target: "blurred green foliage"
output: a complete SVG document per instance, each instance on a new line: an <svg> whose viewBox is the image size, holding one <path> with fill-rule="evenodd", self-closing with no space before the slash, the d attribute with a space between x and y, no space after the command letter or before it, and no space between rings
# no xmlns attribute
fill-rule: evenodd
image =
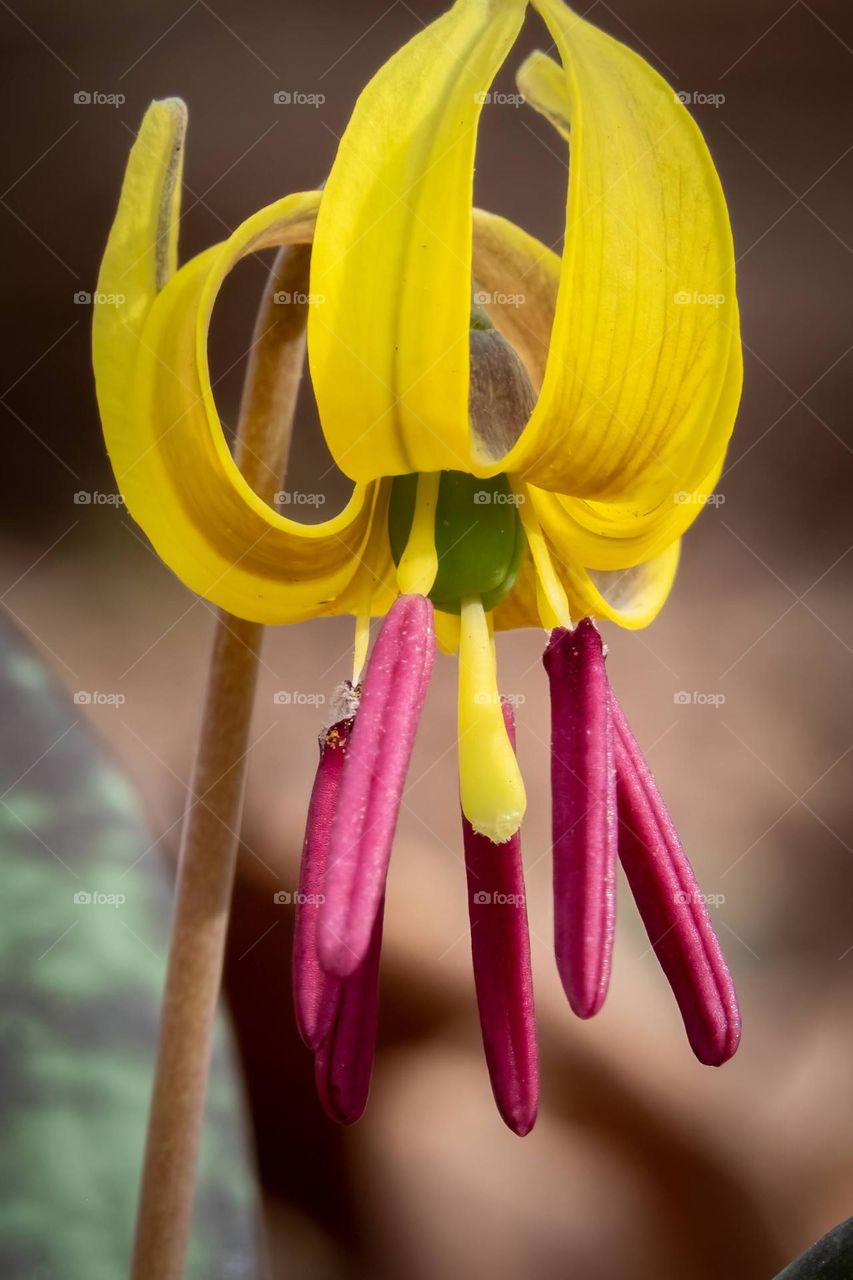
<svg viewBox="0 0 853 1280"><path fill-rule="evenodd" d="M134 793L86 726L82 713L11 626L0 619L0 860L0 973L3 977L0 1028L0 1102L3 1140L0 1144L0 1275L18 1280L113 1280L127 1273L156 1042L158 1009L168 941L168 891L157 848L140 817ZM243 1280L256 1275L256 1192L243 1134L241 1104L228 1047L221 1033L214 1056L188 1275L199 1280Z"/></svg>

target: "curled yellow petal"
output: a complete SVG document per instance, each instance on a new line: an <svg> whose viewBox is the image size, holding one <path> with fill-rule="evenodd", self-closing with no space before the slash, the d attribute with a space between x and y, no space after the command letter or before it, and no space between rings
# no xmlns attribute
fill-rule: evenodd
<svg viewBox="0 0 853 1280"><path fill-rule="evenodd" d="M568 522L563 514L546 521L540 516L556 498L530 486L518 486L526 501L520 508L531 552L510 594L494 611L493 623L496 630L540 626L571 626L571 620L588 616L611 621L629 630L647 627L659 613L672 589L679 561L680 541L676 538L646 559L614 568L594 568L578 557L577 545L566 531ZM601 550L599 540L592 540L593 549Z"/></svg>
<svg viewBox="0 0 853 1280"><path fill-rule="evenodd" d="M661 610L673 586L680 556L680 542L676 541L655 557L632 568L621 570L588 570L569 565L564 566L566 585L575 607L576 616L589 616L599 619L608 619L627 629L636 630L648 626Z"/></svg>
<svg viewBox="0 0 853 1280"><path fill-rule="evenodd" d="M228 271L246 254L268 246L310 242L319 197L316 192L289 196L250 218L225 243L208 250L174 274L179 149L184 117L179 107L167 102L150 108L130 157L117 218L105 253L98 289L99 297L125 299L117 306L104 302L96 308L93 339L96 382L105 437L118 483L129 509L163 560L190 588L237 615L264 622L281 622L342 609L344 597L360 572L380 488L358 486L343 513L321 524L307 526L279 515L253 492L234 462L223 433L211 387L207 351L208 329L216 296Z"/></svg>
<svg viewBox="0 0 853 1280"><path fill-rule="evenodd" d="M734 254L726 206L715 168L698 128L677 96L643 59L569 10L560 0L534 0L558 48L563 68L538 54L523 68L521 83L530 98L571 140L565 243L549 359L537 406L523 435L501 465L541 487L590 502L589 523L596 526L599 502L617 504L623 531L669 502L676 491L693 491L720 462L734 422L740 389L738 315L734 287ZM602 510L599 523L603 531L611 515Z"/></svg>
<svg viewBox="0 0 853 1280"><path fill-rule="evenodd" d="M99 402L104 415L114 422L124 417L128 403L128 372L133 368L141 332L155 296L177 269L178 216L187 116L186 105L177 98L153 102L146 112L128 160L119 205L99 273L93 321L93 339Z"/></svg>
<svg viewBox="0 0 853 1280"><path fill-rule="evenodd" d="M550 122L564 140L569 141L571 128L570 105L567 95L565 75L560 64L540 51L534 51L519 68L516 78L518 86L527 102Z"/></svg>
<svg viewBox="0 0 853 1280"><path fill-rule="evenodd" d="M677 485L656 505L647 509L635 502L601 502L546 491L531 485L528 490L539 520L566 559L600 569L620 571L654 557L679 538L710 501L722 467L722 452L710 471L693 490ZM546 366L560 276L560 259L548 248L507 220L475 209L474 270L478 298L494 324L520 354L535 387L541 386ZM734 418L742 375L741 344L733 344L719 412ZM523 478L517 474L514 485L523 488ZM541 58L559 73L557 63Z"/></svg>
<svg viewBox="0 0 853 1280"><path fill-rule="evenodd" d="M642 512L622 504L594 503L550 493L530 484L526 490L541 526L551 544L557 546L561 559L599 570L618 572L635 566L655 557L680 538L706 506L714 503L713 493L722 467L722 459L694 491L678 490L650 512Z"/></svg>
<svg viewBox="0 0 853 1280"><path fill-rule="evenodd" d="M358 99L322 196L312 261L311 291L325 300L309 317L309 357L323 431L338 466L356 480L422 471L469 470L468 403L473 170L477 123L490 83L516 36L524 14L526 0L458 0L448 12L416 35L382 67Z"/></svg>

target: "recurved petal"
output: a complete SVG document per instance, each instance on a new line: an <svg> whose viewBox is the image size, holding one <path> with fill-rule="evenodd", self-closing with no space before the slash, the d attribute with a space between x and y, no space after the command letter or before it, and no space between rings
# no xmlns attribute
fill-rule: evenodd
<svg viewBox="0 0 853 1280"><path fill-rule="evenodd" d="M227 273L246 253L288 243L310 243L319 196L316 192L289 196L248 219L227 241L203 253L173 275L183 110L179 103L156 103L148 112L130 158L118 213L104 257L93 326L94 365L103 429L118 484L129 509L161 557L191 589L237 615L263 622L293 621L315 613L336 611L336 601L353 583L370 530L372 512L380 497L377 487L357 487L344 512L320 525L305 526L277 514L251 489L231 456L215 406L207 356L208 328L217 293Z"/></svg>
<svg viewBox="0 0 853 1280"><path fill-rule="evenodd" d="M622 526L641 523L676 491L693 491L720 462L734 423L740 388L738 317L734 281L734 254L726 206L715 168L698 128L677 96L643 59L569 10L560 0L534 0L560 52L562 71L539 54L526 66L522 80L533 101L572 139L564 254L548 364L537 406L527 428L501 466L546 489L593 501L621 504Z"/></svg>
<svg viewBox="0 0 853 1280"><path fill-rule="evenodd" d="M477 126L483 100L519 29L527 0L458 0L449 11L421 31L382 67L362 93L345 131L321 201L312 265L311 292L325 300L309 317L309 356L323 430L338 465L357 481L369 481L377 476L446 469L468 470L468 340L471 294L473 168Z"/></svg>
<svg viewBox="0 0 853 1280"><path fill-rule="evenodd" d="M653 559L625 570L599 570L570 568L567 573L567 590L576 612L580 601L580 611L600 619L606 618L628 629L640 629L649 625L661 610L673 586L680 555L680 542L676 542Z"/></svg>
<svg viewBox="0 0 853 1280"><path fill-rule="evenodd" d="M680 541L676 541L657 554L639 564L617 569L593 569L573 559L571 548L566 548L558 537L555 541L549 535L547 539L555 569L568 595L573 615L608 619L628 629L640 629L650 624L661 610L672 589L680 557Z"/></svg>
<svg viewBox="0 0 853 1280"><path fill-rule="evenodd" d="M132 356L152 300L176 270L180 191L187 120L186 105L178 98L154 101L147 110L128 159L119 204L99 273L97 296L112 299L112 303L96 304L93 325L97 345L103 332L105 349L99 357L103 368L114 363L120 375ZM108 388L116 391L123 405L127 387Z"/></svg>

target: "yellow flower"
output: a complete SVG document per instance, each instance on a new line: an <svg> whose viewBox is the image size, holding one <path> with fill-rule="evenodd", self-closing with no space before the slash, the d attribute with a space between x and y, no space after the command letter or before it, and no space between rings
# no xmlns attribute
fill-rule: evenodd
<svg viewBox="0 0 853 1280"><path fill-rule="evenodd" d="M134 146L99 281L99 295L123 295L125 305L96 307L93 358L105 437L126 505L163 559L190 588L234 614L271 624L346 612L360 617L359 650L366 644L366 619L386 612L400 590L434 595L439 636L447 649L461 644L460 730L494 761L495 785L478 760L462 752L464 810L477 829L504 839L522 820L524 792L494 691L493 628L568 625L571 616L606 618L630 628L647 625L661 608L675 577L680 537L714 488L735 419L742 373L731 232L720 182L698 128L677 96L640 57L554 0L533 0L555 43L561 62L536 53L519 70L519 88L568 143L570 162L562 258L507 220L471 207L476 136L482 105L523 21L527 0L460 0L382 66L356 103L324 191L289 195L250 217L230 238L175 269L185 111L177 99L152 104ZM307 527L282 515L255 496L233 461L213 402L206 342L215 297L228 271L247 253L285 243L313 243L307 353L323 431L338 467L356 483L348 506L331 520ZM526 383L530 415L493 429L471 390L488 374L472 332L472 291L477 302L473 333L488 329L498 364L496 403Z"/></svg>

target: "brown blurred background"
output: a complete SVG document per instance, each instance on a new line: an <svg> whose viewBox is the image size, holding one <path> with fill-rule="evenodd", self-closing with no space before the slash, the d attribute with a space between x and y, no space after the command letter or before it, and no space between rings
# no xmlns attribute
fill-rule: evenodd
<svg viewBox="0 0 853 1280"><path fill-rule="evenodd" d="M608 633L611 675L653 764L706 893L725 897L713 913L742 995L745 1039L735 1061L715 1072L691 1059L677 1013L627 894L622 903L613 987L606 1009L591 1025L574 1021L558 986L551 946L546 694L537 632L500 639L502 688L521 697L518 743L531 794L525 846L543 1062L542 1104L537 1129L521 1142L502 1128L489 1094L471 986L454 762L453 663L441 659L417 746L390 878L380 1051L368 1114L352 1131L337 1131L314 1101L309 1060L293 1033L288 980L289 909L272 903L274 889L292 889L315 756L317 706L274 703L275 691L327 696L348 671L351 628L339 620L269 633L265 648L228 975L255 1116L275 1275L489 1275L499 1280L577 1275L587 1280L762 1280L853 1208L853 825L851 821L851 435L849 421L853 279L853 14L846 2L598 0L588 16L647 57L693 104L728 193L737 246L746 356L744 401L720 495L688 537L679 580L666 612L646 634ZM179 93L190 105L182 256L216 241L266 201L322 182L358 88L383 59L444 6L424 0L268 0L62 4L54 0L16 0L0 9L9 131L3 159L5 520L0 559L5 602L69 688L123 693L124 706L93 708L92 717L142 792L165 855L173 853L201 702L212 615L161 567L121 510L108 502L74 503L75 493L114 493L100 437L89 364L90 307L74 298L92 290L133 132L150 98ZM558 244L566 173L558 142L528 108L486 109L476 198ZM232 423L264 263L244 263L224 290L214 325L213 362L223 420ZM340 506L346 486L329 468L307 396L288 487L325 493L324 517ZM547 36L533 15L497 87L512 90L511 69ZM324 95L321 106L274 104L279 90ZM79 93L124 95L120 106L74 101Z"/></svg>

